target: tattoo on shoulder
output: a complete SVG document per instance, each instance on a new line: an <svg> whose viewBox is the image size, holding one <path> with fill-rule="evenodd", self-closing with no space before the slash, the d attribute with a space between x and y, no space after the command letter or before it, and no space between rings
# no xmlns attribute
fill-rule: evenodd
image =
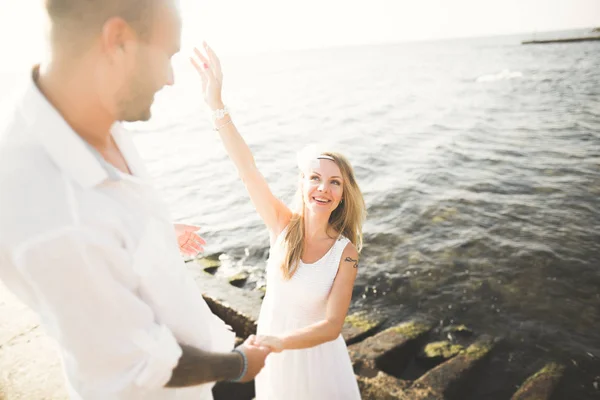
<svg viewBox="0 0 600 400"><path fill-rule="evenodd" d="M350 257L346 257L344 261L349 262L350 262L354 263L353 267L356 268L358 268L358 259L354 259Z"/></svg>

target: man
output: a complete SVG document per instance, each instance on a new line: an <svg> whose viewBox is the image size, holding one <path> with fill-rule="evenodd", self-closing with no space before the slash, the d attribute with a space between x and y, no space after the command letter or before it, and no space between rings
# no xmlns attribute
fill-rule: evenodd
<svg viewBox="0 0 600 400"><path fill-rule="evenodd" d="M211 399L211 382L223 380L249 381L261 370L269 349L253 346L251 338L232 352L234 334L208 308L183 263L167 210L147 181L147 175L128 135L116 121L147 121L156 91L174 82L170 58L179 51L180 19L175 0L46 0L50 24L51 59L48 64L35 69L25 94L0 132L0 279L24 302L39 314L46 330L58 343L66 374L69 393L73 399ZM187 244L187 250L197 250L201 243Z"/></svg>

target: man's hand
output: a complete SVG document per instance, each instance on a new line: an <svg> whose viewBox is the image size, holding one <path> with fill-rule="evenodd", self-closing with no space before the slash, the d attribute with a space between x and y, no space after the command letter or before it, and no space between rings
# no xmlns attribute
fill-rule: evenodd
<svg viewBox="0 0 600 400"><path fill-rule="evenodd" d="M238 350L242 351L246 356L248 364L246 373L239 382L249 382L261 371L265 364L265 359L271 351L270 348L261 346L255 344L255 336L251 334L242 345L238 346Z"/></svg>
<svg viewBox="0 0 600 400"><path fill-rule="evenodd" d="M196 386L204 383L220 381L231 381L239 377L243 367L243 360L241 355L236 352L219 353L206 351L183 344L179 343L182 350L182 355L179 360L166 387L175 388ZM246 374L242 378L241 382L247 382L253 379L262 368L269 349L251 345L249 340L237 348L244 353L248 362Z"/></svg>
<svg viewBox="0 0 600 400"><path fill-rule="evenodd" d="M200 228L196 226L181 224L174 224L175 231L177 238L180 251L182 253L189 256L195 256L204 251L202 246L206 244L205 240L196 233Z"/></svg>

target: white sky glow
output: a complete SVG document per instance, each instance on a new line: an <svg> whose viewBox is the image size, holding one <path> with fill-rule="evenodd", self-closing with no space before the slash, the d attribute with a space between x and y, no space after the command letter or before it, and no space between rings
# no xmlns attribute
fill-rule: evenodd
<svg viewBox="0 0 600 400"><path fill-rule="evenodd" d="M575 28L600 26L600 1L595 0L411 0L304 0L297 2L275 0L180 0L184 21L184 46L188 47L203 40L207 40L222 53L241 53L268 50L311 48L340 45L365 44L518 33L528 33ZM3 54L0 71L31 64L45 55L44 23L45 19L41 6L43 0L0 0L0 37Z"/></svg>

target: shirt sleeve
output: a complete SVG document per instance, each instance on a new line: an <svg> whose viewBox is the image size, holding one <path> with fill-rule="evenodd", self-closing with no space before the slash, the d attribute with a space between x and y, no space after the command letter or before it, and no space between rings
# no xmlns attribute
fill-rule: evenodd
<svg viewBox="0 0 600 400"><path fill-rule="evenodd" d="M148 389L163 387L169 380L182 352L174 336L167 327L156 323L152 309L136 295L137 277L131 264L132 257L113 235L85 231L79 227L39 238L22 245L14 255L14 263L29 286L39 307L38 311L49 334L58 341L67 368L71 366L77 377L85 382L118 389L133 385Z"/></svg>

